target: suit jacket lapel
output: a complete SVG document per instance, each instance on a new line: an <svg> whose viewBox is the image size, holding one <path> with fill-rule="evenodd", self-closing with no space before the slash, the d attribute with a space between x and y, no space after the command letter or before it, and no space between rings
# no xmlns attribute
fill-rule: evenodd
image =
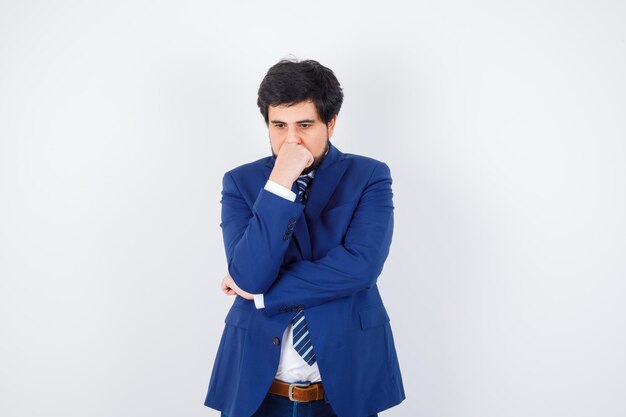
<svg viewBox="0 0 626 417"><path fill-rule="evenodd" d="M310 237L306 220L304 214L296 223L293 233L296 244L303 259L310 259L312 255ZM268 180L275 163L275 157L270 156L266 164L264 174L266 183ZM291 189L297 196L298 191L296 183L294 182Z"/></svg>
<svg viewBox="0 0 626 417"><path fill-rule="evenodd" d="M307 260L311 259L312 255L310 236L307 222L305 214L303 214L300 219L296 222L294 230L294 237L300 249L303 259ZM298 194L297 186L295 182L294 183L291 190L295 193ZM306 211L306 205L305 208Z"/></svg>
<svg viewBox="0 0 626 417"><path fill-rule="evenodd" d="M329 143L329 150L321 165L316 169L314 178L311 184L311 188L302 218L296 224L294 230L294 236L304 259L310 260L312 257L312 252L310 235L308 227L308 219L314 219L318 218L336 188L347 167L342 162L344 158L344 154L337 149L332 143ZM267 181L269 177L275 161L275 157L270 157L266 165L266 169L265 176ZM291 190L297 194L297 187L294 181Z"/></svg>
<svg viewBox="0 0 626 417"><path fill-rule="evenodd" d="M317 219L327 204L329 200L339 183L347 167L343 162L344 154L335 147L331 143L326 157L315 173L315 177L312 183L305 212L307 219Z"/></svg>

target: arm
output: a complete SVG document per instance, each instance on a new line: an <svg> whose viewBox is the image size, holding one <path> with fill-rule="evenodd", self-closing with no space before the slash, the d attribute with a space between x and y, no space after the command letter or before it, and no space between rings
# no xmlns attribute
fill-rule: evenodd
<svg viewBox="0 0 626 417"><path fill-rule="evenodd" d="M249 293L256 294L265 292L277 277L283 258L291 239L295 224L302 215L304 205L290 201L295 195L284 198L266 189L261 189L251 211L231 176L228 172L223 178L222 207L222 227L228 264L228 271L240 289ZM289 189L300 173L314 161L313 154L295 138L288 138L280 147L270 177L272 181Z"/></svg>
<svg viewBox="0 0 626 417"><path fill-rule="evenodd" d="M314 261L299 261L280 268L279 276L263 297L266 313L272 315L285 311L284 307L294 306L304 308L315 306L338 298L350 296L359 291L373 286L382 270L384 262L387 257L392 238L393 226L393 208L390 171L386 164L380 164L374 169L347 230L343 243L330 250L324 257Z"/></svg>
<svg viewBox="0 0 626 417"><path fill-rule="evenodd" d="M251 210L241 194L231 174L226 172L223 179L222 204L222 221L220 225L222 229L229 273L240 289L253 294L265 292L276 278L286 251L292 237L291 231L302 214L304 206L286 199L264 189L261 189Z"/></svg>

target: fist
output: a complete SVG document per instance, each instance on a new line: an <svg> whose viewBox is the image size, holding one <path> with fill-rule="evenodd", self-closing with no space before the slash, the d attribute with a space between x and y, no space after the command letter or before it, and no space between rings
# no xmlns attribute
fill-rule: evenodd
<svg viewBox="0 0 626 417"><path fill-rule="evenodd" d="M289 189L304 169L308 167L313 163L314 159L312 154L305 146L300 143L290 142L284 142L278 152L275 164L269 179L280 184Z"/></svg>
<svg viewBox="0 0 626 417"><path fill-rule="evenodd" d="M248 300L253 300L253 295L242 290L238 287L231 276L227 273L223 279L221 285L221 290L227 295L234 295L236 294Z"/></svg>

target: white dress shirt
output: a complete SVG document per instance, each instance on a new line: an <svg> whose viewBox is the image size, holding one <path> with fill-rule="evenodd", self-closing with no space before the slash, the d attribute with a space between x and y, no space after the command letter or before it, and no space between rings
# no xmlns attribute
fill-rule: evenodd
<svg viewBox="0 0 626 417"><path fill-rule="evenodd" d="M285 330L282 338L281 351L278 369L275 378L282 381L290 383L307 381L313 383L322 381L317 362L310 366L304 360L293 347L293 339L292 324L290 322ZM296 195L293 191L275 182L268 180L264 188L266 190L291 201L295 201ZM264 303L263 294L254 294L254 302L257 309L264 309ZM299 221L306 221L303 218Z"/></svg>

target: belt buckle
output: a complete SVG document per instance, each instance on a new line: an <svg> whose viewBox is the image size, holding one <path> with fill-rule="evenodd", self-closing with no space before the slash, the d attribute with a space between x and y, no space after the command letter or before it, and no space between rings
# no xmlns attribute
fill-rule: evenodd
<svg viewBox="0 0 626 417"><path fill-rule="evenodd" d="M296 387L306 387L310 385L311 385L310 381L309 383L293 383L289 384L288 395L289 399L292 401L298 401L293 398L293 389Z"/></svg>

